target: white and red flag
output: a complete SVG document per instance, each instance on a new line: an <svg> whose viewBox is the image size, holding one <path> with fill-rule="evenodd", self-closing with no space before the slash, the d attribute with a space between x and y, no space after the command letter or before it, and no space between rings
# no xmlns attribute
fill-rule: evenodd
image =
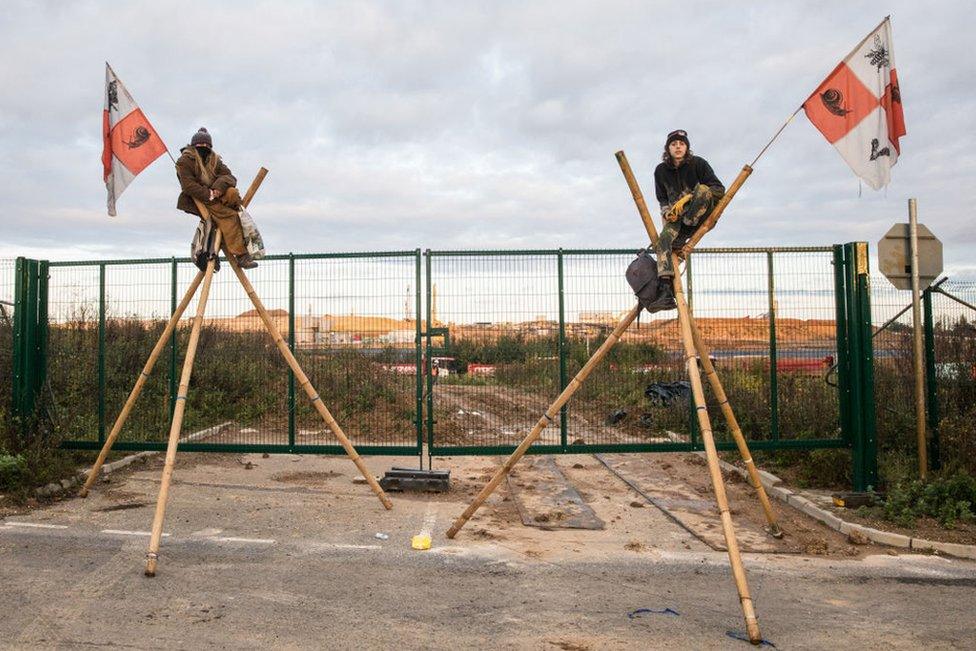
<svg viewBox="0 0 976 651"><path fill-rule="evenodd" d="M160 137L109 65L106 62L105 100L103 114L103 150L102 159L105 182L108 194L107 204L109 216L116 216L116 201L123 191L139 173L167 150Z"/></svg>
<svg viewBox="0 0 976 651"><path fill-rule="evenodd" d="M899 138L906 133L899 86L895 66L890 18L885 18L833 71L804 103L803 107L809 119L837 150L856 174L875 190L885 187L890 181L890 169L896 162L900 152Z"/></svg>

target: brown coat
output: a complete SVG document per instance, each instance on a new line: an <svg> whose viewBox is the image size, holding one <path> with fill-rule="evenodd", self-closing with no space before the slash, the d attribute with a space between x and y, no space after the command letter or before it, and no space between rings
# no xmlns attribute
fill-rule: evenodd
<svg viewBox="0 0 976 651"><path fill-rule="evenodd" d="M207 205L214 203L210 199L210 190L214 189L224 193L228 188L236 187L237 181L229 169L215 152L211 152L205 164L192 146L183 148L176 164L176 171L182 190L177 202L177 208L188 213L200 216L199 211L194 203L194 198Z"/></svg>

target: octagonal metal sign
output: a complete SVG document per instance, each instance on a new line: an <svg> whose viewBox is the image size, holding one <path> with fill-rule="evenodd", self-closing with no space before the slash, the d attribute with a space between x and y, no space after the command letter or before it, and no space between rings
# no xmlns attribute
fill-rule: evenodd
<svg viewBox="0 0 976 651"><path fill-rule="evenodd" d="M878 243L879 270L899 289L911 289L911 269L910 232L908 223L898 223L893 226ZM941 241L923 224L917 224L920 290L927 287L943 272L943 249Z"/></svg>

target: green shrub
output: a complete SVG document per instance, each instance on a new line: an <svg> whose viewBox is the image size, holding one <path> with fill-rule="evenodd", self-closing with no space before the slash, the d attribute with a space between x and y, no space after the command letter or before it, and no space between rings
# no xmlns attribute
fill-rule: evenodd
<svg viewBox="0 0 976 651"><path fill-rule="evenodd" d="M927 482L916 480L901 482L888 491L884 504L880 509L882 517L897 524L907 527L913 526L919 517L928 517L938 520L943 527L952 528L958 523L968 523L976 521L976 478L963 471L958 471L950 475L939 476Z"/></svg>
<svg viewBox="0 0 976 651"><path fill-rule="evenodd" d="M25 474L26 466L24 459L22 455L10 455L0 450L0 490L8 490L18 486L21 482Z"/></svg>

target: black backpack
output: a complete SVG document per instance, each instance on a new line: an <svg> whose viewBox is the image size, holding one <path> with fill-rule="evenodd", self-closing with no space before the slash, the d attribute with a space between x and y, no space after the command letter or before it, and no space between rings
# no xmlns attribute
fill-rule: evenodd
<svg viewBox="0 0 976 651"><path fill-rule="evenodd" d="M639 250L635 260L631 262L626 271L626 278L639 302L649 312L660 311L660 307L651 307L658 297L658 279L656 258L651 254L651 248Z"/></svg>

